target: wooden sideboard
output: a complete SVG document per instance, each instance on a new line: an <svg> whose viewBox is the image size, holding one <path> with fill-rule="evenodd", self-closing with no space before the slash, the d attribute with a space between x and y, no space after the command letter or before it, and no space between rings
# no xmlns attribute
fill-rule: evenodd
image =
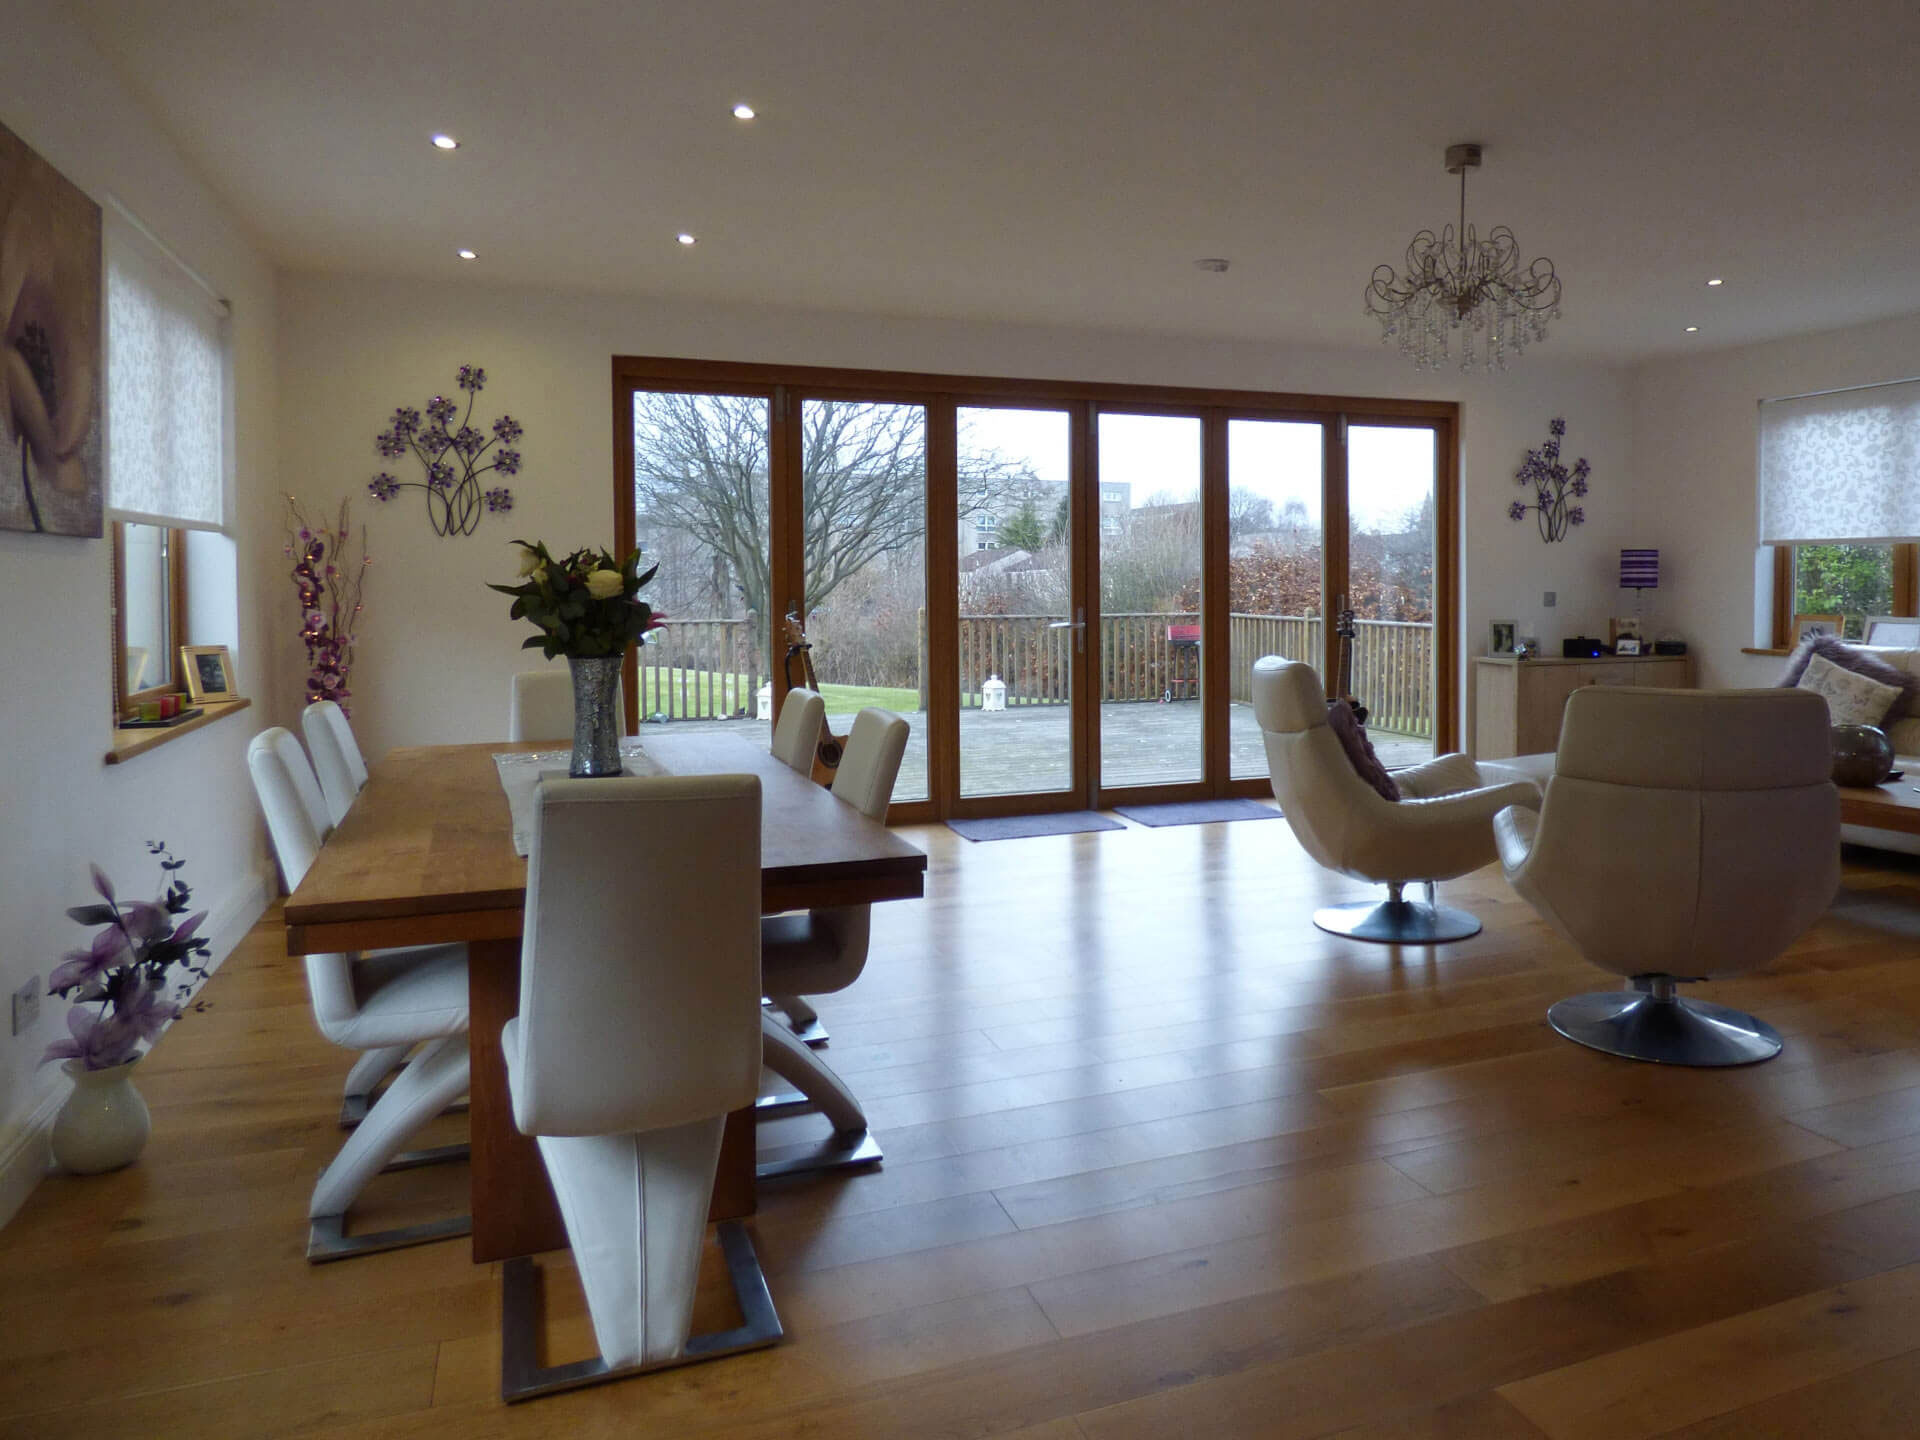
<svg viewBox="0 0 1920 1440"><path fill-rule="evenodd" d="M1556 751L1564 706L1572 692L1587 685L1625 685L1689 689L1693 683L1690 656L1656 656L1620 657L1610 656L1577 659L1480 657L1474 659L1475 718L1473 755L1480 760Z"/></svg>

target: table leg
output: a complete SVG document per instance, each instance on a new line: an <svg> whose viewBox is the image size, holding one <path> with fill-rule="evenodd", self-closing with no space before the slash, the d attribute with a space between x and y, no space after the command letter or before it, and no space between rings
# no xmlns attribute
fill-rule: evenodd
<svg viewBox="0 0 1920 1440"><path fill-rule="evenodd" d="M501 1029L518 1012L521 942L516 939L469 941L471 1194L473 1259L479 1263L567 1247L565 1231L536 1142L515 1129L501 1042Z"/></svg>

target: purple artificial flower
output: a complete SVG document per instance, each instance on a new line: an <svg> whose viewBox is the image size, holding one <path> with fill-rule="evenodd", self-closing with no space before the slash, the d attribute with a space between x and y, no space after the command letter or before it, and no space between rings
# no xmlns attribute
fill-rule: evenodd
<svg viewBox="0 0 1920 1440"><path fill-rule="evenodd" d="M486 378L484 368L462 364L459 368L457 376L457 383L460 389L477 392L482 389Z"/></svg>
<svg viewBox="0 0 1920 1440"><path fill-rule="evenodd" d="M504 475L511 475L517 473L521 463L521 454L517 450L502 449L496 453L494 468Z"/></svg>
<svg viewBox="0 0 1920 1440"><path fill-rule="evenodd" d="M490 512L505 512L512 510L512 498L509 490L504 487L487 490L485 497L486 506Z"/></svg>
<svg viewBox="0 0 1920 1440"><path fill-rule="evenodd" d="M50 1044L39 1063L57 1059L78 1059L89 1070L103 1070L125 1063L135 1057L140 1033L131 1025L117 1016L105 1019L76 1005L68 1011L67 1020L70 1038Z"/></svg>
<svg viewBox="0 0 1920 1440"><path fill-rule="evenodd" d="M451 444L464 456L473 457L486 443L485 436L478 430L470 426L463 426L452 438Z"/></svg>
<svg viewBox="0 0 1920 1440"><path fill-rule="evenodd" d="M1587 494L1589 487L1588 483L1577 471L1571 486L1571 490L1576 497L1583 497Z"/></svg>
<svg viewBox="0 0 1920 1440"><path fill-rule="evenodd" d="M368 487L370 493L375 500L383 502L391 500L399 488L399 483L391 474L381 473L373 478Z"/></svg>
<svg viewBox="0 0 1920 1440"><path fill-rule="evenodd" d="M1557 417L1550 420L1549 425L1550 434L1555 437L1563 437L1567 428L1564 418Z"/></svg>
<svg viewBox="0 0 1920 1440"><path fill-rule="evenodd" d="M417 442L422 449L436 456L442 454L452 444L452 438L442 424L437 423L424 430L418 437Z"/></svg>
<svg viewBox="0 0 1920 1440"><path fill-rule="evenodd" d="M1509 507L1509 515L1511 520L1520 521L1525 517L1527 508L1522 502L1515 500Z"/></svg>
<svg viewBox="0 0 1920 1440"><path fill-rule="evenodd" d="M443 396L434 396L425 407L427 417L442 426L455 415L457 408L455 402Z"/></svg>
<svg viewBox="0 0 1920 1440"><path fill-rule="evenodd" d="M123 908L121 923L131 941L136 944L166 938L172 930L171 918L162 903L134 902Z"/></svg>
<svg viewBox="0 0 1920 1440"><path fill-rule="evenodd" d="M436 461L428 467L428 487L438 490L452 485L454 478L453 466L443 461Z"/></svg>
<svg viewBox="0 0 1920 1440"><path fill-rule="evenodd" d="M90 864L91 880L97 892L110 904L116 903L115 893L110 879L97 864Z"/></svg>
<svg viewBox="0 0 1920 1440"><path fill-rule="evenodd" d="M412 407L403 406L396 409L392 426L392 433L404 437L409 436L418 431L421 423L421 413Z"/></svg>
<svg viewBox="0 0 1920 1440"><path fill-rule="evenodd" d="M395 458L405 453L406 445L405 441L393 431L386 431L376 437L376 453L385 458Z"/></svg>
<svg viewBox="0 0 1920 1440"><path fill-rule="evenodd" d="M1553 503L1553 497L1550 491L1543 487L1536 492L1537 503L1543 508L1550 508Z"/></svg>
<svg viewBox="0 0 1920 1440"><path fill-rule="evenodd" d="M113 966L131 954L132 946L126 932L117 924L107 924L94 937L89 947L68 952L63 961L49 976L48 994L57 994L73 987L90 985Z"/></svg>
<svg viewBox="0 0 1920 1440"><path fill-rule="evenodd" d="M493 425L493 433L498 440L506 445L518 440L523 433L522 425L507 415L502 415Z"/></svg>
<svg viewBox="0 0 1920 1440"><path fill-rule="evenodd" d="M168 1022L178 1018L181 1012L180 1007L164 998L161 985L142 977L120 1000L116 1008L116 1016L140 1038L152 1043L157 1040Z"/></svg>
<svg viewBox="0 0 1920 1440"><path fill-rule="evenodd" d="M1568 511L1568 520L1570 524L1577 525L1584 523L1584 512L1583 507L1575 506Z"/></svg>
<svg viewBox="0 0 1920 1440"><path fill-rule="evenodd" d="M1557 462L1560 452L1560 443L1557 438L1546 441L1541 450L1541 454L1547 462Z"/></svg>

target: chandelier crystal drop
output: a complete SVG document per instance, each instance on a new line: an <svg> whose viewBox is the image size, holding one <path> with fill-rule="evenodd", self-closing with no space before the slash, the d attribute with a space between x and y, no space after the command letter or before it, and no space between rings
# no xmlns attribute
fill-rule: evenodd
<svg viewBox="0 0 1920 1440"><path fill-rule="evenodd" d="M1523 266L1517 241L1509 227L1495 226L1483 239L1466 222L1466 173L1481 164L1481 146L1457 143L1446 150L1446 168L1461 179L1459 228L1448 226L1438 235L1425 229L1414 236L1406 251L1404 277L1387 264L1376 266L1365 294L1365 314L1381 322L1383 343L1393 343L1421 369L1438 370L1454 361L1453 341L1457 333L1460 369L1502 370L1529 342L1546 338L1548 320L1560 318L1561 283L1550 260L1542 256Z"/></svg>

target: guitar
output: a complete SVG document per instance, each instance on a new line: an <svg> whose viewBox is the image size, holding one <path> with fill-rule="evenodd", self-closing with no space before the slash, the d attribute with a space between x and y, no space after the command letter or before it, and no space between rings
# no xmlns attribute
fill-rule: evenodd
<svg viewBox="0 0 1920 1440"><path fill-rule="evenodd" d="M1353 609L1345 604L1346 596L1342 595L1336 623L1336 634L1340 642L1335 689L1335 697L1346 699L1357 722L1363 726L1366 722L1370 711L1352 694L1352 654L1356 631Z"/></svg>
<svg viewBox="0 0 1920 1440"><path fill-rule="evenodd" d="M817 691L819 687L810 656L811 644L806 638L798 615L790 612L783 620L787 647L783 664L785 680L789 690L799 685ZM834 734L829 727L823 727L814 758L811 778L820 785L830 786L843 756L846 736ZM796 679L794 671L796 657L800 663L801 677Z"/></svg>

